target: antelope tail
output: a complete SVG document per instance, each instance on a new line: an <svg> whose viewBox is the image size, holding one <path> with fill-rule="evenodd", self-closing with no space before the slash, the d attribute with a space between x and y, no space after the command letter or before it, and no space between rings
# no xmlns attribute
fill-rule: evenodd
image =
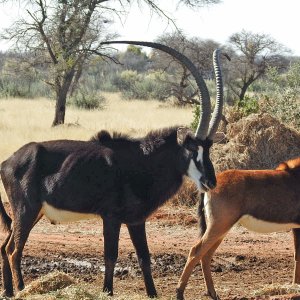
<svg viewBox="0 0 300 300"><path fill-rule="evenodd" d="M7 213L5 209L0 194L0 223L2 228L7 232L11 230L11 226L12 220Z"/></svg>
<svg viewBox="0 0 300 300"><path fill-rule="evenodd" d="M202 237L205 232L207 228L206 219L205 220L204 204L204 200L205 194L201 192L200 197L198 209L198 213L199 227L199 234L200 238Z"/></svg>

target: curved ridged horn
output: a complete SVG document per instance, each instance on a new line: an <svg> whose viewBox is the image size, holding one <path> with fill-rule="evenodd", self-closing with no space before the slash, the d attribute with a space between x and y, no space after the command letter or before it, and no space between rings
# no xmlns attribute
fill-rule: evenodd
<svg viewBox="0 0 300 300"><path fill-rule="evenodd" d="M220 64L220 55L221 51L220 49L216 49L213 54L213 63L215 76L216 86L216 101L214 111L210 121L207 138L211 140L213 140L213 136L214 136L217 130L222 117L223 101L223 89L222 74Z"/></svg>
<svg viewBox="0 0 300 300"><path fill-rule="evenodd" d="M162 51L167 53L171 55L181 62L184 66L188 68L188 69L194 77L196 82L199 89L200 97L201 112L200 114L199 121L197 129L195 133L196 137L202 140L206 140L208 130L210 117L211 113L211 106L209 92L207 88L206 84L197 68L186 56L174 49L162 44L152 42L132 41L107 41L100 44L130 44L144 46L154 48Z"/></svg>

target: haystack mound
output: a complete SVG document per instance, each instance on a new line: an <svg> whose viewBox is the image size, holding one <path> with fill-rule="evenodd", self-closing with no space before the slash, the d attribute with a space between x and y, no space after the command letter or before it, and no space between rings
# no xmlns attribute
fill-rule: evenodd
<svg viewBox="0 0 300 300"><path fill-rule="evenodd" d="M52 272L47 275L43 276L27 285L25 289L18 293L16 299L21 299L30 295L37 294L44 294L68 287L76 282L72 277L66 274L61 272L55 271L56 272Z"/></svg>
<svg viewBox="0 0 300 300"><path fill-rule="evenodd" d="M261 169L274 168L281 162L295 157L300 156L300 133L286 126L279 121L268 114L253 114L233 124L229 125L227 133L227 137L229 141L227 144L216 144L212 151L212 159L217 172L229 169Z"/></svg>

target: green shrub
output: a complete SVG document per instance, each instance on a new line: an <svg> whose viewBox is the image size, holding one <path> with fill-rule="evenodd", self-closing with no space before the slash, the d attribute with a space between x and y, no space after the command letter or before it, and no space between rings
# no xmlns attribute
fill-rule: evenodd
<svg viewBox="0 0 300 300"><path fill-rule="evenodd" d="M258 99L246 95L243 100L238 100L236 105L237 105L238 110L240 110L240 111L244 117L249 115L253 113L257 113L259 110L259 108Z"/></svg>
<svg viewBox="0 0 300 300"><path fill-rule="evenodd" d="M141 75L136 72L138 71L128 70L124 70L126 71L122 71L119 75L114 78L114 84L119 90L124 91L132 90L136 83L140 81L141 79Z"/></svg>
<svg viewBox="0 0 300 300"><path fill-rule="evenodd" d="M299 130L300 128L300 61L299 61L292 64L287 72L281 75L275 68L271 68L268 70L267 77L269 81L266 92L262 96L260 103L261 110L270 114L279 119L283 122L289 125L294 127Z"/></svg>
<svg viewBox="0 0 300 300"><path fill-rule="evenodd" d="M141 99L145 100L152 99L165 100L169 95L167 84L163 82L163 76L166 76L160 72L153 72L146 74L140 74L136 71L130 70L126 70L117 75L113 79L113 84L116 88L120 90L124 99Z"/></svg>
<svg viewBox="0 0 300 300"><path fill-rule="evenodd" d="M92 91L88 91L83 88L79 88L71 98L69 102L71 104L78 108L83 109L89 110L100 109L104 109L106 100L104 96Z"/></svg>
<svg viewBox="0 0 300 300"><path fill-rule="evenodd" d="M6 97L4 98L13 97L18 97L22 98L31 97L31 95L26 88L24 88L22 84L19 84L13 81L11 82L6 81L2 83L0 87L0 97Z"/></svg>

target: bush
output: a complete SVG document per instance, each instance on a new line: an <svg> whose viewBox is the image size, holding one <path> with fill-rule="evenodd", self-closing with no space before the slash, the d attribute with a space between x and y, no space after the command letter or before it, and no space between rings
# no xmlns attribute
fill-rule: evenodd
<svg viewBox="0 0 300 300"><path fill-rule="evenodd" d="M267 74L269 82L266 93L263 94L260 105L262 111L269 113L279 119L283 122L300 130L300 66L300 62L295 62L285 74L279 74L275 68L270 68Z"/></svg>
<svg viewBox="0 0 300 300"><path fill-rule="evenodd" d="M13 81L11 82L5 80L4 82L2 81L1 80L0 89L0 97L4 97L7 98L9 97L28 98L32 96L27 89L23 87L23 85Z"/></svg>
<svg viewBox="0 0 300 300"><path fill-rule="evenodd" d="M120 90L124 99L141 99L145 100L152 99L165 100L168 96L168 89L166 84L161 80L165 75L160 72L153 72L146 74L140 74L135 71L130 70L126 70L117 75L113 79L113 85L119 90Z"/></svg>
<svg viewBox="0 0 300 300"><path fill-rule="evenodd" d="M258 113L259 109L259 106L258 101L256 98L246 95L243 100L238 100L236 105L237 105L238 110L241 112L243 117L245 117L253 113Z"/></svg>
<svg viewBox="0 0 300 300"><path fill-rule="evenodd" d="M80 88L81 89L77 90L70 100L70 104L71 104L78 108L83 109L91 110L98 109L103 109L105 106L106 98L102 95L100 95L95 92L87 91L86 89Z"/></svg>

